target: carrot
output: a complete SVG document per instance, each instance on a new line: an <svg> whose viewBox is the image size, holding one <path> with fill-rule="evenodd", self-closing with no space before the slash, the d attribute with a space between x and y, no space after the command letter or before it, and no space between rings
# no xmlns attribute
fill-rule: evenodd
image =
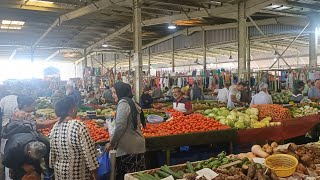
<svg viewBox="0 0 320 180"><path fill-rule="evenodd" d="M270 117L274 120L282 120L286 119L291 118L291 113L289 109L285 108L280 105L276 104L265 104L261 105L254 105L251 107L257 108L259 111L259 119L262 119L266 117Z"/></svg>

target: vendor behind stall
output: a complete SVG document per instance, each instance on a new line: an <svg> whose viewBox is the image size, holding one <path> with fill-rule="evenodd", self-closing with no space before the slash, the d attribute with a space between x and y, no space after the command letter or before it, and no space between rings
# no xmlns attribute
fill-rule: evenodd
<svg viewBox="0 0 320 180"><path fill-rule="evenodd" d="M227 107L230 108L235 108L236 105L242 105L242 106L247 104L246 102L242 102L240 101L241 97L241 91L245 90L244 89L245 84L243 82L239 82L241 83L238 83L236 87L232 89L231 88L230 86L230 91L228 99Z"/></svg>
<svg viewBox="0 0 320 180"><path fill-rule="evenodd" d="M313 101L318 101L320 98L320 79L316 79L318 80L315 80L315 86L311 88L310 89L308 93L308 98Z"/></svg>
<svg viewBox="0 0 320 180"><path fill-rule="evenodd" d="M192 109L192 105L190 101L187 98L183 97L183 92L182 94L181 88L177 87L176 86L173 90L173 95L174 99L173 104L173 109L177 110L178 111L182 112L186 115L192 114L193 113Z"/></svg>
<svg viewBox="0 0 320 180"><path fill-rule="evenodd" d="M228 99L229 91L230 84L228 83L226 83L224 87L225 88L220 89L217 96L219 102L226 103L227 103Z"/></svg>
<svg viewBox="0 0 320 180"><path fill-rule="evenodd" d="M150 95L149 92L150 94L150 89L151 88L148 87L144 88L143 93L140 98L140 104L143 109L146 109L151 108L152 102L153 104L153 99Z"/></svg>
<svg viewBox="0 0 320 180"><path fill-rule="evenodd" d="M300 103L303 99L304 98L303 91L305 87L305 83L302 81L297 81L295 85L294 84L294 89L292 97L292 101L296 103Z"/></svg>
<svg viewBox="0 0 320 180"><path fill-rule="evenodd" d="M273 104L272 98L270 94L268 94L268 85L266 84L260 84L259 88L260 92L258 94L254 95L251 101L251 104L249 105L265 104Z"/></svg>

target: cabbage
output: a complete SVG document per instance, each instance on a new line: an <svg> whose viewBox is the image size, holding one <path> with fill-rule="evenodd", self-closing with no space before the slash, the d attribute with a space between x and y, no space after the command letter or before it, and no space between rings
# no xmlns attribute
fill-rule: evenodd
<svg viewBox="0 0 320 180"><path fill-rule="evenodd" d="M259 113L258 109L256 108L250 108L246 110L245 113L251 115L258 115Z"/></svg>
<svg viewBox="0 0 320 180"><path fill-rule="evenodd" d="M258 116L256 115L250 115L250 118L253 119L258 120Z"/></svg>
<svg viewBox="0 0 320 180"><path fill-rule="evenodd" d="M238 122L240 121L236 122L235 121L234 127L238 129L244 129L246 127L244 123L242 122Z"/></svg>
<svg viewBox="0 0 320 180"><path fill-rule="evenodd" d="M231 115L231 114L227 116L227 119L236 120L238 118L234 115Z"/></svg>
<svg viewBox="0 0 320 180"><path fill-rule="evenodd" d="M236 117L238 117L238 116L237 112L233 111L232 112L231 110L230 115L232 115Z"/></svg>
<svg viewBox="0 0 320 180"><path fill-rule="evenodd" d="M213 110L208 109L204 111L204 114L207 115L213 112L211 111Z"/></svg>
<svg viewBox="0 0 320 180"><path fill-rule="evenodd" d="M227 110L219 110L217 113L217 115L221 116L225 116L225 117L229 115L229 111Z"/></svg>
<svg viewBox="0 0 320 180"><path fill-rule="evenodd" d="M217 116L215 117L219 122L221 119L225 119L225 117L224 116Z"/></svg>
<svg viewBox="0 0 320 180"><path fill-rule="evenodd" d="M212 111L215 112L219 111L219 109L217 108L212 108Z"/></svg>
<svg viewBox="0 0 320 180"><path fill-rule="evenodd" d="M208 116L211 118L214 118L215 116L215 114L214 113L210 113Z"/></svg>
<svg viewBox="0 0 320 180"><path fill-rule="evenodd" d="M244 116L239 116L239 118L238 119L243 121L247 118Z"/></svg>
<svg viewBox="0 0 320 180"><path fill-rule="evenodd" d="M221 119L219 122L224 125L226 125L226 119Z"/></svg>
<svg viewBox="0 0 320 180"><path fill-rule="evenodd" d="M228 119L225 119L226 126L227 125L231 127L234 127L234 121L230 119L226 118Z"/></svg>

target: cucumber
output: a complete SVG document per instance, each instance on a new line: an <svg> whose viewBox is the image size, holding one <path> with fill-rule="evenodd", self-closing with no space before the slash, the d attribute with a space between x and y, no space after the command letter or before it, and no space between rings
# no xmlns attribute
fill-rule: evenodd
<svg viewBox="0 0 320 180"><path fill-rule="evenodd" d="M160 170L156 171L156 173L161 177L165 178L170 176L171 175L167 173Z"/></svg>
<svg viewBox="0 0 320 180"><path fill-rule="evenodd" d="M157 173L154 174L156 175L154 175L156 180L161 180L161 179Z"/></svg>
<svg viewBox="0 0 320 180"><path fill-rule="evenodd" d="M186 163L186 165L187 167L190 172L191 173L195 173L194 169L192 165L188 160Z"/></svg>
<svg viewBox="0 0 320 180"><path fill-rule="evenodd" d="M182 179L183 177L178 174L170 169L167 165L165 165L160 168L160 169L167 173L171 175L175 178L178 179Z"/></svg>

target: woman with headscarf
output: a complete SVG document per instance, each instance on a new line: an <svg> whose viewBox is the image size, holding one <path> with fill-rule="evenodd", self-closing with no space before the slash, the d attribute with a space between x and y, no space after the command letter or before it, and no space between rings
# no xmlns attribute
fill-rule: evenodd
<svg viewBox="0 0 320 180"><path fill-rule="evenodd" d="M117 82L112 89L113 96L114 100L118 103L116 112L115 121L115 129L110 142L106 146L106 150L111 150L113 149L117 151L116 168L117 173L115 179L120 180L124 179L124 175L127 173L140 171L145 168L144 156L145 150L145 140L141 130L141 123L144 127L145 124L144 119L140 117L142 111L138 104L132 100L133 96L130 85L122 82Z"/></svg>

